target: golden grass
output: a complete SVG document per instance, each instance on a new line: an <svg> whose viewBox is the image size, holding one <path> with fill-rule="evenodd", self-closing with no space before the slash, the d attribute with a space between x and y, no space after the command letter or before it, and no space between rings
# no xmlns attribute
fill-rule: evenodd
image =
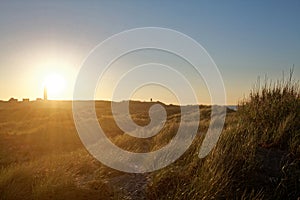
<svg viewBox="0 0 300 200"><path fill-rule="evenodd" d="M138 176L117 171L103 165L92 157L84 148L76 132L72 115L72 102L64 101L32 102L10 103L0 101L0 199L130 199L143 198L150 199L295 199L300 196L300 107L299 88L297 84L286 83L282 85L265 86L260 90L251 92L249 97L241 103L237 112L228 110L223 132L216 146L206 158L198 159L199 148L211 119L211 106L200 106L200 122L189 122L200 124L196 138L190 148L174 163L160 170ZM145 139L138 139L123 133L113 120L109 102L98 101L95 105L99 122L111 141L122 148L134 152L145 152L154 151L166 145L175 135L180 123L180 106L162 104L167 110L167 121L161 131L155 136ZM130 111L133 121L142 126L150 122L148 114L149 109L155 102L130 102Z"/></svg>

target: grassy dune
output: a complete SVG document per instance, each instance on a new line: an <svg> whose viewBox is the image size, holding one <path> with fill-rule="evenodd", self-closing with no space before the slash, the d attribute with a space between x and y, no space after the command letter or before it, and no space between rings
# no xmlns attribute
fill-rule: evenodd
<svg viewBox="0 0 300 200"><path fill-rule="evenodd" d="M286 82L279 82L273 85L267 84L260 88L251 91L249 97L239 104L238 111L231 116L227 118L227 124L219 140L217 145L206 159L200 160L193 156L193 151L189 152L174 164L163 170L156 172L154 176L153 181L148 190L148 193L151 199L193 199L298 199L300 194L300 100L299 85L290 81Z"/></svg>
<svg viewBox="0 0 300 200"><path fill-rule="evenodd" d="M211 108L207 106L199 106L201 119L197 137L189 149L174 163L160 170L145 174L129 174L112 169L103 165L92 157L84 148L76 132L73 120L71 102L65 101L31 102L9 103L0 101L0 199L284 199L297 199L300 195L300 105L299 86L290 82L283 82L273 85L266 85L262 88L251 91L249 97L240 103L237 113L228 109L224 130L217 145L205 159L198 159L199 148L210 121ZM145 139L139 139L123 134L114 121L110 109L110 102L99 101L95 105L99 122L109 138L121 148L135 152L146 152L156 150L166 145L176 133L180 120L180 106L162 104L167 110L167 121L163 129L155 136ZM130 110L132 119L139 125L147 125L150 121L147 110L155 103L145 102L130 102Z"/></svg>

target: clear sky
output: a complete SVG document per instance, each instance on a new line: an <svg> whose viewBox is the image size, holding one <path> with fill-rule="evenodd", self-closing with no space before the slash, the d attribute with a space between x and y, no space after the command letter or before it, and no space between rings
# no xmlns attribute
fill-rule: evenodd
<svg viewBox="0 0 300 200"><path fill-rule="evenodd" d="M1 1L0 6L0 99L6 100L12 97L34 99L43 95L43 85L48 76L62 76L63 87L60 92L49 94L49 98L56 99L72 99L73 88L77 73L83 60L94 46L108 37L119 32L132 28L153 26L173 29L188 35L196 40L207 50L218 66L225 83L228 104L235 104L247 94L259 76L263 77L267 74L270 79L282 78L282 71L287 72L295 64L294 78L300 80L300 1L278 1L274 0L240 1L124 1L66 1L62 0L42 1L11 1ZM145 87L144 95L142 90L135 94L136 98L149 100ZM155 96L155 100L160 100L173 102L166 97L173 95L170 93L165 95ZM162 89L157 89L159 94L163 93ZM210 103L205 98L202 103Z"/></svg>

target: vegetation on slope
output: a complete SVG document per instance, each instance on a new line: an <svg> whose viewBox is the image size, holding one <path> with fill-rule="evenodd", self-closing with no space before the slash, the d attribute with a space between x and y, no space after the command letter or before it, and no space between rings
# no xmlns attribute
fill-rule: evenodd
<svg viewBox="0 0 300 200"><path fill-rule="evenodd" d="M300 93L298 84L288 80L289 81L278 82L274 84L266 84L261 88L252 90L248 98L241 102L236 113L232 115L227 116L227 122L225 128L217 145L210 154L204 159L200 161L197 157L197 152L201 143L201 138L196 141L191 149L178 161L165 169L159 171L154 174L153 182L149 184L148 190L148 194L151 199L265 199L297 199L300 195L300 118Z"/></svg>
<svg viewBox="0 0 300 200"><path fill-rule="evenodd" d="M297 199L300 195L300 93L298 84L289 80L270 84L266 84L251 91L249 97L239 104L238 111L228 110L223 132L216 146L208 156L203 159L198 158L199 149L210 121L211 108L207 106L200 106L200 122L199 133L190 148L174 163L160 170L150 173L139 175L132 175L117 171L103 165L92 157L84 148L77 135L72 116L71 102L48 102L0 103L0 199L118 199L122 198L173 199ZM109 138L117 145L127 150L135 152L146 152L156 150L166 145L176 133L180 120L180 106L160 104L166 108L168 119L163 129L155 136L145 139L138 139L122 133L114 121L110 109L110 102L96 102L96 109L99 122ZM149 122L148 109L155 103L145 102L130 102L130 110L132 118L138 125L145 125Z"/></svg>

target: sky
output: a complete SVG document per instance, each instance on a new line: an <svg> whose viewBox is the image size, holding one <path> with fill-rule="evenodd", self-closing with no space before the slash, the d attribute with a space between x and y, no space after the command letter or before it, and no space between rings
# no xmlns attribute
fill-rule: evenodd
<svg viewBox="0 0 300 200"><path fill-rule="evenodd" d="M204 47L216 64L223 79L227 97L227 104L236 104L247 95L259 76L275 80L282 78L283 71L286 75L294 64L294 79L299 80L300 76L300 1L283 1L269 0L258 1L124 1L70 1L63 0L43 1L1 1L0 5L0 99L7 100L12 97L20 99L25 98L35 99L43 96L43 90L45 82L50 79L53 88L48 95L50 99L72 99L75 80L84 60L93 48L101 42L113 35L129 29L145 27L161 27L175 30L183 33L194 39ZM144 86L132 94L133 99L147 100L151 98L168 103L176 103L176 94L166 88L155 86ZM204 94L205 86L201 85L198 89L199 103L210 104L209 94ZM103 93L95 92L95 98L109 100L112 88L106 88ZM137 59L142 55L138 53L130 58L124 60L128 65L128 60ZM116 69L121 68L124 63L120 62ZM101 90L101 85L97 85L99 90ZM109 76L115 76L112 72ZM178 83L178 88L182 87Z"/></svg>

